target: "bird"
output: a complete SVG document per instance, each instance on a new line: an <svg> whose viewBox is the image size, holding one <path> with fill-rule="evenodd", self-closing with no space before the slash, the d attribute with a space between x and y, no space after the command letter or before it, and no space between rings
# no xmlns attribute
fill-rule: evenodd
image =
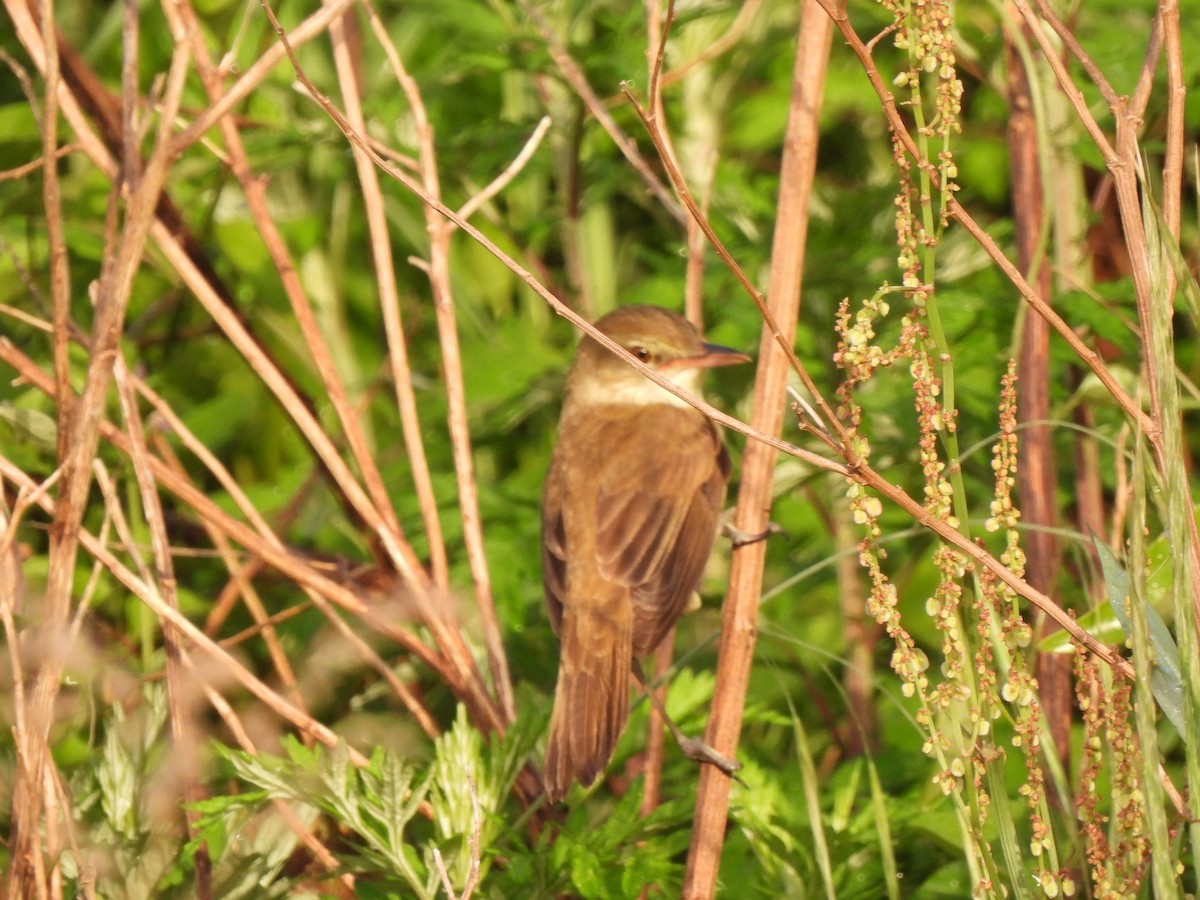
<svg viewBox="0 0 1200 900"><path fill-rule="evenodd" d="M652 652L673 626L697 590L716 537L731 467L720 431L707 415L663 388L593 338L584 335L569 371L557 436L544 486L542 508L543 583L549 618L562 647L543 770L546 793L551 803L564 799L573 781L589 787L608 764L628 717L631 671L642 682L638 660ZM626 305L600 318L594 326L655 372L696 395L705 369L750 361L746 353L704 342L698 329L681 315L653 305ZM738 766L698 742L688 742L702 749L698 757L731 771Z"/></svg>

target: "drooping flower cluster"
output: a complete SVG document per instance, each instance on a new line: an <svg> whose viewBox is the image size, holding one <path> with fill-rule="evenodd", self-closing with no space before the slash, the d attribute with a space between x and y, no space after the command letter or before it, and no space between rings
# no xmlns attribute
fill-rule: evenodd
<svg viewBox="0 0 1200 900"><path fill-rule="evenodd" d="M1077 812L1087 843L1087 857L1096 898L1137 897L1149 860L1150 842L1145 820L1139 778L1142 765L1140 749L1130 721L1132 682L1123 679L1110 687L1106 682L1107 670L1079 644L1074 646L1077 699L1084 721L1083 755ZM1109 818L1099 807L1104 793L1097 786L1105 767L1111 773L1112 785L1107 793L1111 800L1112 815L1110 840Z"/></svg>

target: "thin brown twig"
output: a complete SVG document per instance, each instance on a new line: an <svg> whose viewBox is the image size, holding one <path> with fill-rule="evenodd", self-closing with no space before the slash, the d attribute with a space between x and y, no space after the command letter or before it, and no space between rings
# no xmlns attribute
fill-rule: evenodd
<svg viewBox="0 0 1200 900"><path fill-rule="evenodd" d="M374 519L391 531L395 542L406 543L384 484L333 358L329 345L319 326L315 313L291 259L290 251L270 211L266 195L266 184L251 168L237 124L231 116L224 116L218 121L234 173L240 185L257 232L274 266L324 390L332 405L361 478L372 512L366 521ZM198 69L211 102L218 103L225 91L220 75L214 67L198 28L191 28ZM169 21L176 19L195 24L195 15L186 0L165 0L161 6ZM409 548L404 555L406 561L415 556Z"/></svg>
<svg viewBox="0 0 1200 900"><path fill-rule="evenodd" d="M151 586L127 567L87 530L80 528L78 541L85 551L98 560L127 588L166 623L178 629L180 633L199 649L210 655L245 688L267 706L299 730L309 733L328 746L336 746L341 739L324 725L296 708L253 674L185 617L165 603ZM0 455L0 474L31 490L35 483L6 457ZM357 766L368 765L368 759L353 748L349 748L350 759ZM58 504L42 495L38 506L53 515Z"/></svg>
<svg viewBox="0 0 1200 900"><path fill-rule="evenodd" d="M693 219L703 231L716 252L754 302L775 343L783 352L789 364L811 395L841 440L839 445L827 434L821 431L809 431L832 449L840 453L847 452L846 432L835 413L827 404L796 354L791 341L780 327L762 292L756 287L727 249L692 196L686 182L666 147L657 124L631 93L626 85L622 91L638 113L660 153L660 157L670 176L673 186Z"/></svg>
<svg viewBox="0 0 1200 900"><path fill-rule="evenodd" d="M0 171L0 181L15 180L22 178L40 169L46 168L48 162L43 158L39 158L26 164L8 170ZM81 145L76 142L59 146L52 157L57 161L70 154L81 150Z"/></svg>
<svg viewBox="0 0 1200 900"><path fill-rule="evenodd" d="M1093 58L1083 49L1073 32L1060 19L1046 0L1036 0L1040 15L1052 28L1070 54L1076 58L1100 93L1110 109L1116 110L1123 102Z"/></svg>
<svg viewBox="0 0 1200 900"><path fill-rule="evenodd" d="M681 224L686 224L686 214L667 188L652 170L637 148L636 142L621 130L589 83L583 70L561 43L535 5L526 1L520 4L536 25L544 40L552 58L562 74L571 85L590 113L607 133L664 210Z"/></svg>
<svg viewBox="0 0 1200 900"><path fill-rule="evenodd" d="M1118 151L1109 140L1090 111L1083 93L1070 76L1065 63L1050 45L1048 36L1044 33L1026 0L1013 0L1013 4L1021 15L1051 68L1063 92L1075 110L1081 123L1110 168L1119 163ZM1089 73L1114 112L1124 107L1124 102L1118 98L1102 74L1066 27L1047 9L1047 21Z"/></svg>
<svg viewBox="0 0 1200 900"><path fill-rule="evenodd" d="M734 20L722 34L695 57L661 75L661 87L667 87L681 80L695 68L711 61L726 53L740 42L754 17L762 6L762 0L745 0L738 8L737 14Z"/></svg>
<svg viewBox="0 0 1200 900"><path fill-rule="evenodd" d="M665 709L668 694L666 678L671 669L675 642L675 628L671 627L654 652L655 666L653 679L646 685L646 689L657 693L659 703L650 703L648 714L648 735L644 754L642 816L649 816L660 804L662 780L662 771L666 742L665 721L659 710L660 705ZM649 897L649 887L643 889L642 898Z"/></svg>
<svg viewBox="0 0 1200 900"><path fill-rule="evenodd" d="M114 367L114 374L130 444L132 463L150 538L155 567L153 582L163 602L179 612L175 573L161 500L148 461L149 454L141 417L123 358L118 354ZM174 629L164 623L162 633L166 654L167 691L172 733L177 752L191 757L199 744L189 712L191 692L181 659L179 639ZM197 890L200 897L212 896L211 865L206 844L197 849ZM183 769L185 773L184 795L190 803L203 799L206 793L200 784L194 758L189 758ZM185 807L184 815L190 840L195 838L199 812Z"/></svg>
<svg viewBox="0 0 1200 900"><path fill-rule="evenodd" d="M382 193L377 170L356 148L354 154L356 169L363 191L364 208L370 235L388 351L388 356L405 445L430 550L431 570L434 582L443 590L449 589L448 564L436 497L422 437L407 345L402 322L392 254ZM347 70L350 64L348 48L341 36L341 19L336 19L331 27L334 55L348 116L362 132L366 131L356 79ZM386 37L386 32L369 2L363 4L375 33Z"/></svg>
<svg viewBox="0 0 1200 900"><path fill-rule="evenodd" d="M311 600L307 600L281 610L270 615L261 623L255 623L232 635L220 639L219 643L225 648L229 648L245 642L258 636L264 627L273 627L312 609L314 605Z"/></svg>
<svg viewBox="0 0 1200 900"><path fill-rule="evenodd" d="M507 187L533 157L552 124L550 116L543 116L529 138L510 164L486 186L466 201L457 211L458 216L464 220L468 219L481 207L501 192Z"/></svg>
<svg viewBox="0 0 1200 900"><path fill-rule="evenodd" d="M659 20L659 0L654 0L647 4L648 31L647 52L650 58L650 74L648 92L652 114L656 119L660 119L662 112L661 86L660 81L665 55L667 42L675 15L675 0L668 0L665 18L660 27Z"/></svg>
<svg viewBox="0 0 1200 900"><path fill-rule="evenodd" d="M516 714L511 678L493 596L484 543L469 429L466 398L449 266L450 224L426 204L424 208L430 248L428 276L431 286L441 349L449 427L463 533L494 689L506 723L514 722ZM384 29L380 28L376 31L414 117L422 179L427 195L440 202L440 181L433 133L419 88ZM352 79L348 75L348 51L335 34L335 51L344 95L355 91ZM374 170L368 157L360 151L355 155L360 167ZM310 85L293 56L292 61L301 80ZM351 117L349 124L361 133L361 113L357 127ZM281 41L287 37L280 31Z"/></svg>
<svg viewBox="0 0 1200 900"><path fill-rule="evenodd" d="M307 710L298 686L296 677L278 634L271 623L265 607L246 572L246 568L226 537L201 516L200 522L219 553L233 583L237 585L243 603L260 629L260 633L269 658L281 683L292 701L300 709ZM188 477L185 469L162 433L154 435L154 442L159 458L183 480ZM162 415L163 402L161 409L156 403L157 414ZM144 386L138 385L140 391Z"/></svg>
<svg viewBox="0 0 1200 900"><path fill-rule="evenodd" d="M38 5L42 28L41 35L47 46L44 71L45 89L44 113L41 124L43 159L43 203L45 208L47 237L50 253L51 293L54 329L53 354L56 385L56 408L59 432L58 458L65 461L69 447L67 443L71 428L71 393L69 378L67 322L70 312L70 273L58 177L58 93L60 70L54 33L53 0L40 0Z"/></svg>

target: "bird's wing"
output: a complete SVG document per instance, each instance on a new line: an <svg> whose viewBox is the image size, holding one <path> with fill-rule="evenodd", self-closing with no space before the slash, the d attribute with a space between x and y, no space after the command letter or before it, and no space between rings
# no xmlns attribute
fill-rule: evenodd
<svg viewBox="0 0 1200 900"><path fill-rule="evenodd" d="M642 655L652 650L672 626L699 585L715 536L729 471L729 459L715 429L708 419L694 410L667 406L647 407L640 417L626 417L628 422L608 445L613 448L598 473L596 557L603 577L631 588L635 611L635 653Z"/></svg>

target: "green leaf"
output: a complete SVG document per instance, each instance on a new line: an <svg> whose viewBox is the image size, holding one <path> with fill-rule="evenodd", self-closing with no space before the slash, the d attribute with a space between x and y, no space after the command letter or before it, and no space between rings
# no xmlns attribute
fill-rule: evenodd
<svg viewBox="0 0 1200 900"><path fill-rule="evenodd" d="M1186 741L1187 732L1183 717L1181 662L1178 648L1166 624L1152 605L1146 604L1145 608L1153 657L1153 670L1151 674L1151 685L1155 698L1163 712ZM1127 636L1133 632L1127 602L1130 591L1129 577L1103 541L1093 534L1092 540L1100 559L1106 589L1111 607Z"/></svg>
<svg viewBox="0 0 1200 900"><path fill-rule="evenodd" d="M1123 642L1126 635L1124 628L1114 612L1111 603L1107 601L1077 619L1077 625L1102 643L1111 644ZM1070 632L1060 629L1051 633L1038 643L1039 652L1056 653L1072 653L1073 649Z"/></svg>

